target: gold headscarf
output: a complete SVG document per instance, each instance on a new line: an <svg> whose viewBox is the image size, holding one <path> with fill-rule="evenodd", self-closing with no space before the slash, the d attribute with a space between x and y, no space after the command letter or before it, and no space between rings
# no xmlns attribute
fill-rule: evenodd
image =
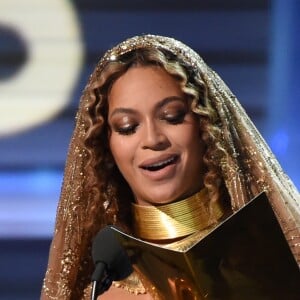
<svg viewBox="0 0 300 300"><path fill-rule="evenodd" d="M236 210L240 208L254 196L263 190L267 191L269 199L296 260L300 263L300 216L299 193L290 180L282 170L276 159L234 95L216 73L209 68L198 54L182 43L172 38L152 35L144 35L131 38L121 43L107 52L98 64L88 83L87 87L96 80L106 64L115 60L121 55L140 48L155 48L169 50L181 61L193 68L194 72L200 76L208 88L208 99L219 116L223 138L222 145L229 155L222 162L222 172L231 200L232 209ZM79 109L76 119L76 125L71 142L65 169L64 180L57 214L55 231L50 253L49 262L42 293L42 299L88 299L88 288L92 266L91 267L90 251L91 237L83 227L89 217L86 213L86 208L92 196L85 188L85 176L84 169L87 159L86 151L82 142L85 136L87 126L84 122L82 114L89 100L86 90L81 99Z"/></svg>

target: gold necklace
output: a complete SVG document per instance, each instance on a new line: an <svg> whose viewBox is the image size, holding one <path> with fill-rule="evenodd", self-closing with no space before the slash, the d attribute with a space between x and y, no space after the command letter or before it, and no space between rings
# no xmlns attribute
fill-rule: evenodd
<svg viewBox="0 0 300 300"><path fill-rule="evenodd" d="M151 240L162 240L173 239L183 237L208 227L216 222L216 220L220 219L224 213L224 209L220 203L212 203L211 210L211 214L208 205L208 192L206 187L199 192L186 199L176 202L164 205L157 206L132 204L135 223L135 233L141 238Z"/></svg>

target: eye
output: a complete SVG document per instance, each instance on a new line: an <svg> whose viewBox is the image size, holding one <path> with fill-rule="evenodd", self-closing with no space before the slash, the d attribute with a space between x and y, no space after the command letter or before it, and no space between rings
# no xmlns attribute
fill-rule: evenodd
<svg viewBox="0 0 300 300"><path fill-rule="evenodd" d="M187 111L183 109L175 112L164 112L164 114L162 118L160 118L166 121L170 124L174 125L181 124L183 121L186 115Z"/></svg>
<svg viewBox="0 0 300 300"><path fill-rule="evenodd" d="M121 135L130 135L135 133L138 125L136 124L132 125L121 126L116 128L114 128L114 131Z"/></svg>
<svg viewBox="0 0 300 300"><path fill-rule="evenodd" d="M116 114L111 120L109 123L110 123L110 126L113 131L121 135L130 135L135 133L139 124L138 120L127 114Z"/></svg>

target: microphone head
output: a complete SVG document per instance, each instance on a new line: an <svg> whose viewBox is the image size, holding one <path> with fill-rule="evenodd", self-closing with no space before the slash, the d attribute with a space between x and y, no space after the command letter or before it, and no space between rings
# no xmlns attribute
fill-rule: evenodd
<svg viewBox="0 0 300 300"><path fill-rule="evenodd" d="M105 264L107 272L113 281L116 281L124 279L130 275L133 271L130 260L125 251L117 239L112 229L108 226L100 230L95 237L92 247L92 255L93 261L97 269L97 264ZM92 278L95 277L96 269L91 279L97 281L102 278Z"/></svg>

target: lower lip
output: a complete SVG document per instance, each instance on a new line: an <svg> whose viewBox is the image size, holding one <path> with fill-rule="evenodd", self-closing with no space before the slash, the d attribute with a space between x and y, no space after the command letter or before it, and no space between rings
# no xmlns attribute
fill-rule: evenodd
<svg viewBox="0 0 300 300"><path fill-rule="evenodd" d="M141 169L143 175L149 179L154 181L158 181L168 179L174 176L176 172L176 169L177 163L174 163L169 165L159 170L155 171L151 171L143 169Z"/></svg>

